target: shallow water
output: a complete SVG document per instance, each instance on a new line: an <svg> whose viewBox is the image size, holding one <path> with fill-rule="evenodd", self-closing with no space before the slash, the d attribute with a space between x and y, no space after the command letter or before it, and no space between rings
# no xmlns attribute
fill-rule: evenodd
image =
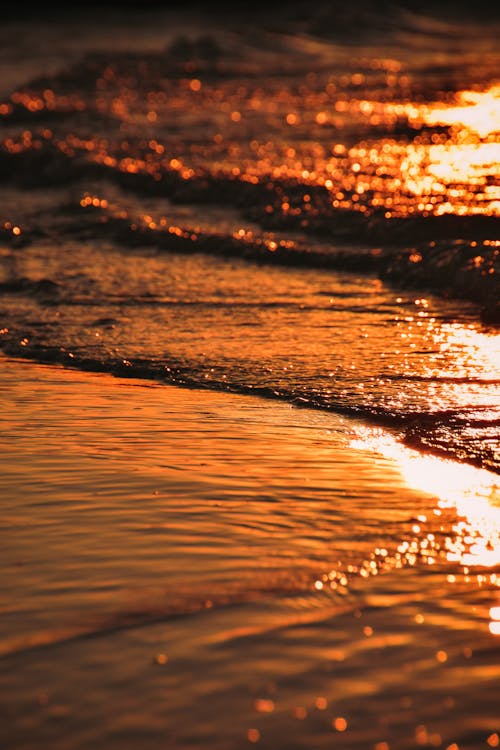
<svg viewBox="0 0 500 750"><path fill-rule="evenodd" d="M181 748L299 750L327 747L399 750L422 747L470 750L499 746L498 708L500 395L498 134L500 126L498 14L456 4L452 11L404 3L383 14L360 1L345 8L293 3L278 11L202 12L108 13L6 21L0 30L1 85L0 200L0 346L5 354L0 361L0 479L3 575L0 586L1 741L8 750Z"/></svg>
<svg viewBox="0 0 500 750"><path fill-rule="evenodd" d="M11 354L173 382L263 394L343 414L358 415L394 428L407 443L499 472L499 329L491 326L500 295L499 212L497 173L499 112L497 16L487 24L460 6L453 15L396 7L390 24L361 3L356 12L319 6L304 17L296 6L281 16L256 12L250 21L244 14L131 13L111 16L108 44L96 19L67 14L49 25L42 20L24 27L25 65L18 68L17 25L12 19L3 32L3 55L13 86L0 105L4 137L0 145L1 252L0 265L1 347ZM27 78L14 84L22 70Z"/></svg>
<svg viewBox="0 0 500 750"><path fill-rule="evenodd" d="M353 420L251 397L198 391L2 360L3 431L1 436L2 554L1 683L4 747L74 748L127 747L232 748L256 743L264 748L453 746L475 748L495 746L498 726L498 492L494 474L470 467L467 482L456 474L457 466L437 459L436 475L448 479L441 495L422 490L407 467L423 472L418 453L385 455L361 440L363 425Z"/></svg>
<svg viewBox="0 0 500 750"><path fill-rule="evenodd" d="M10 326L4 329L4 346L8 351L91 369L233 391L257 393L307 406L365 417L393 428L405 441L498 471L500 458L498 438L500 391L500 336L480 323L473 305L400 291L374 277L314 269L270 268L203 255L161 255L143 250L123 252L108 246L70 245L71 264L60 248L36 243L7 258L16 278L33 279L43 273L50 283L8 291L3 300L3 313Z"/></svg>

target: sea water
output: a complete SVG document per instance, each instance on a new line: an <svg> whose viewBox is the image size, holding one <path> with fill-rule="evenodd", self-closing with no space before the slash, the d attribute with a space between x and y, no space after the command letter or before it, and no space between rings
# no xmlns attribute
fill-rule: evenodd
<svg viewBox="0 0 500 750"><path fill-rule="evenodd" d="M1 640L5 746L11 748L291 748L485 748L498 746L499 336L487 316L498 300L498 59L494 16L418 12L401 6L388 18L364 6L334 11L318 4L314 12L199 15L155 12L8 23L2 31L5 77L2 83L0 344L10 357L2 360L2 522L4 526Z"/></svg>

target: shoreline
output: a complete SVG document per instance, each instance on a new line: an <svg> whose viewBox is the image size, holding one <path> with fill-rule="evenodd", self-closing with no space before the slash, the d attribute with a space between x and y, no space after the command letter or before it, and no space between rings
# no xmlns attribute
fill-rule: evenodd
<svg viewBox="0 0 500 750"><path fill-rule="evenodd" d="M154 750L163 741L176 750L228 750L257 741L264 750L288 749L291 735L298 750L321 744L359 750L381 743L404 750L414 748L416 731L462 746L468 736L480 747L498 730L490 654L496 645L487 615L499 600L495 568L467 561L465 537L480 540L482 508L473 495L462 507L437 502L449 481L436 471L433 486L417 490L396 460L369 447L352 446L354 421L252 397L167 386L1 357L0 379L4 401L0 482L2 508L4 577L0 589L2 606L0 699L8 750L37 746L41 750ZM458 557L453 562L433 543L448 536ZM464 486L459 474L453 496Z"/></svg>
<svg viewBox="0 0 500 750"><path fill-rule="evenodd" d="M145 367L140 361L136 363L118 358L113 362L104 364L98 360L79 358L70 351L59 347L38 346L30 356L27 351L29 343L21 345L26 349L21 355L19 347L6 345L0 347L0 356L17 362L43 366L61 368L70 372L108 376L112 378L142 382L145 387L164 387L192 391L196 393L256 399L287 408L321 414L334 420L341 419L385 430L392 435L397 435L401 445L427 456L489 472L497 476L500 472L493 455L471 455L460 458L449 451L447 447L429 442L425 435L420 434L418 417L413 414L395 419L393 415L388 416L344 408L328 408L313 401L308 403L297 397L291 398L285 393L281 393L262 387L247 388L218 381L208 381L206 385L197 380L193 382L182 373L175 373L161 365Z"/></svg>

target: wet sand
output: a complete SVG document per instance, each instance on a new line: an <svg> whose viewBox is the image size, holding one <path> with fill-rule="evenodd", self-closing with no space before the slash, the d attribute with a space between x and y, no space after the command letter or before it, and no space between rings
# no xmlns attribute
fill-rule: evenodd
<svg viewBox="0 0 500 750"><path fill-rule="evenodd" d="M272 750L321 747L395 749L420 747L485 748L498 745L497 697L500 683L494 606L498 606L498 567L465 565L466 537L477 535L473 511L457 520L456 508L440 503L438 496L410 488L396 461L371 450L351 447L359 425L340 417L249 397L184 389L1 358L2 423L1 438L2 551L0 688L3 720L0 735L5 750L72 748L206 748L226 750L255 746ZM445 551L445 537L463 545L455 561Z"/></svg>

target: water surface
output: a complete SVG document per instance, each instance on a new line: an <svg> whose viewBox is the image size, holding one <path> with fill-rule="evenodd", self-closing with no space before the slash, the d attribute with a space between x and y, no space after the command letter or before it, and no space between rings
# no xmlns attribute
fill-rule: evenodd
<svg viewBox="0 0 500 750"><path fill-rule="evenodd" d="M293 3L278 11L160 11L64 13L52 21L8 18L0 31L0 316L2 564L6 573L0 585L3 746L12 750L179 748L300 750L327 747L399 750L422 747L468 750L500 746L498 716L500 389L499 76L498 13L459 5L433 8L404 3L379 12L360 1L347 7Z"/></svg>
<svg viewBox="0 0 500 750"><path fill-rule="evenodd" d="M358 421L245 396L197 391L2 360L3 411L1 492L3 500L1 670L4 747L152 748L163 742L178 748L293 747L494 747L498 733L498 485L490 472L465 466L469 474L457 475L455 464L438 459L427 465L415 450L401 454L388 437L385 453L375 449ZM438 494L424 486L431 476L444 480Z"/></svg>

